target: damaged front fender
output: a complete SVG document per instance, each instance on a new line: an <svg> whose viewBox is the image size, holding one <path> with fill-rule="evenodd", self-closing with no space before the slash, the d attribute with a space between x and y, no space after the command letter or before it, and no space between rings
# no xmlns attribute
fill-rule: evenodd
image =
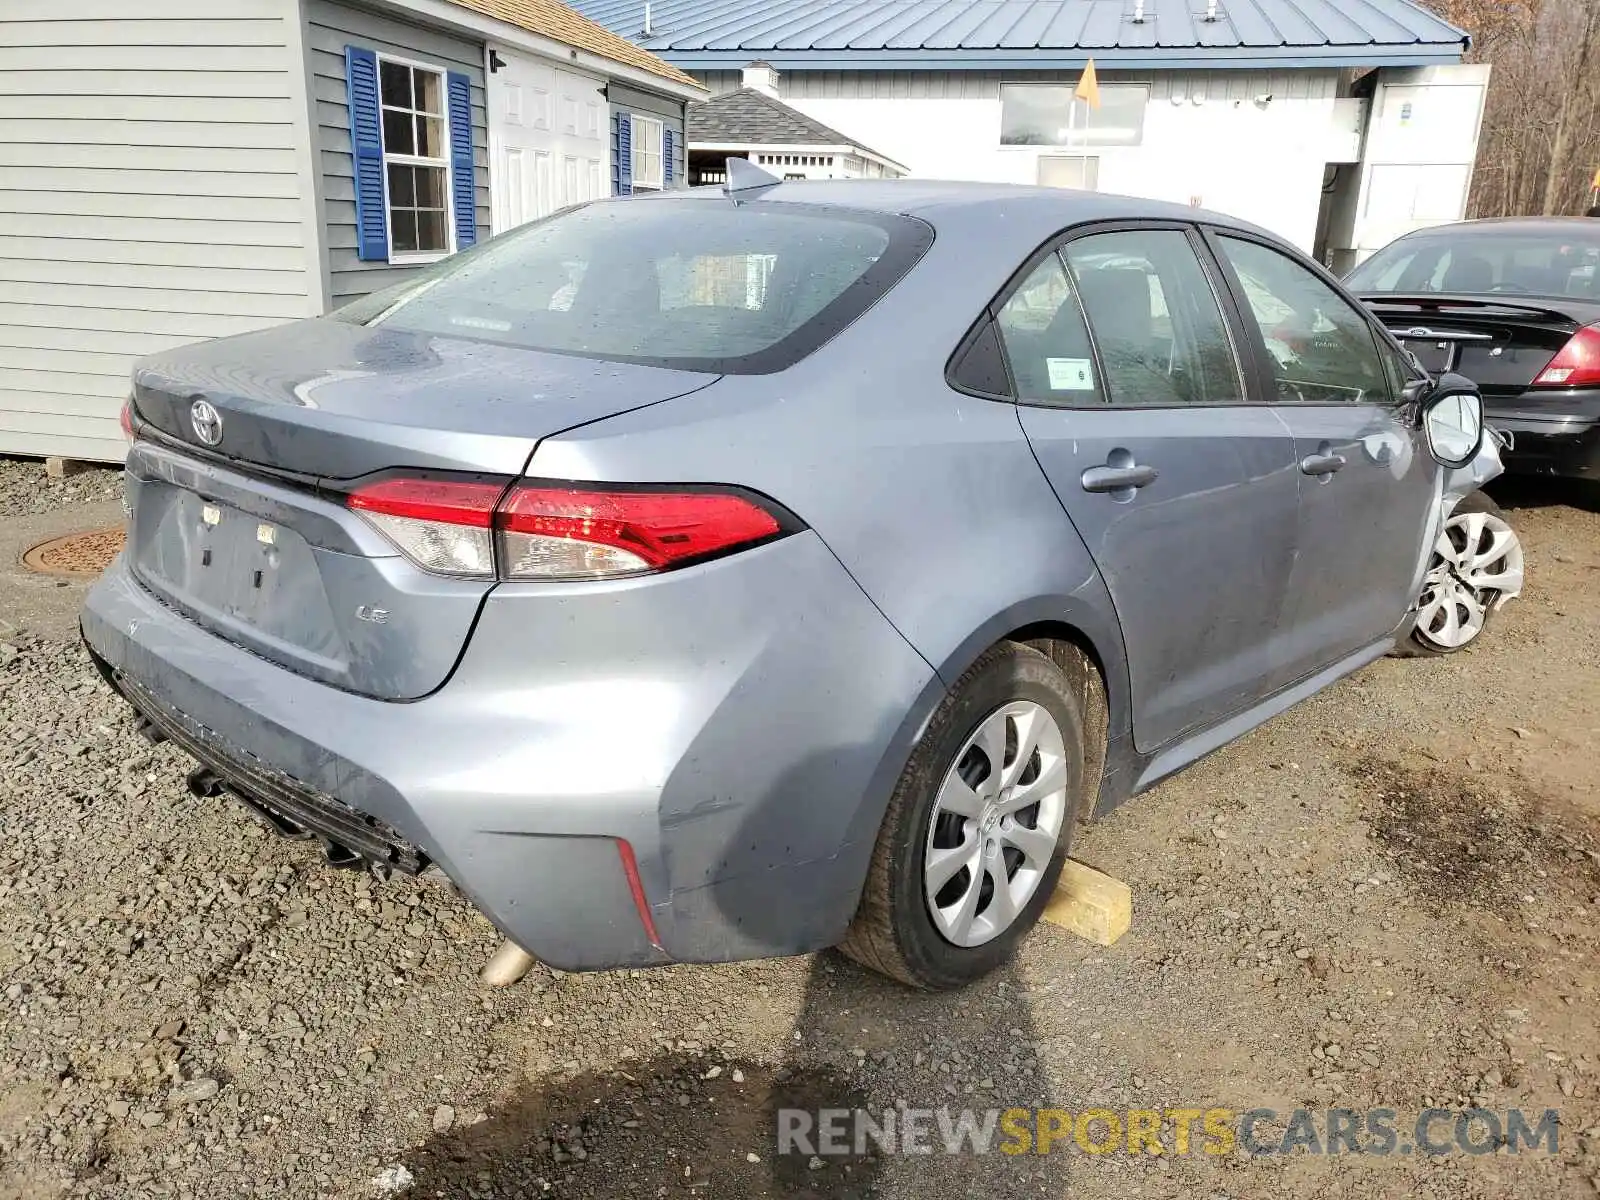
<svg viewBox="0 0 1600 1200"><path fill-rule="evenodd" d="M1486 426L1483 441L1478 454L1465 466L1447 471L1445 475L1441 507L1441 524L1463 499L1503 473L1504 469L1500 451L1512 449L1514 434ZM1519 596L1523 588L1524 575L1519 570L1513 579L1509 577L1500 589L1491 610L1497 612L1511 600Z"/></svg>

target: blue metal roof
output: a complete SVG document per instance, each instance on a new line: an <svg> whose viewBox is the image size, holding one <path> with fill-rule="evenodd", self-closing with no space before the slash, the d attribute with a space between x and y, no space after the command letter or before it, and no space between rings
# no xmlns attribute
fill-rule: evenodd
<svg viewBox="0 0 1600 1200"><path fill-rule="evenodd" d="M1075 68L1091 57L1107 69L1418 65L1460 62L1469 35L1407 0L1219 0L1208 18L1208 0L1017 0L799 0L777 5L768 0L650 0L651 34L645 34L645 0L571 0L578 11L680 67L692 70L733 69L759 57L781 70L904 69L970 70Z"/></svg>

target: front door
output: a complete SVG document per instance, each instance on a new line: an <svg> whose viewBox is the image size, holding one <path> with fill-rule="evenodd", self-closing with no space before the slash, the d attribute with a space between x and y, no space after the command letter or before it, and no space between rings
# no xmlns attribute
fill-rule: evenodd
<svg viewBox="0 0 1600 1200"><path fill-rule="evenodd" d="M1212 244L1236 280L1264 387L1271 390L1276 410L1292 431L1301 489L1296 555L1284 614L1292 648L1274 684L1291 683L1388 638L1416 600L1419 568L1437 505L1441 473L1405 410L1400 393L1406 369L1367 315L1308 265L1263 242L1217 231Z"/></svg>
<svg viewBox="0 0 1600 1200"><path fill-rule="evenodd" d="M1039 262L997 313L1026 434L1066 513L1087 545L1111 593L1122 627L1129 665L1136 746L1147 752L1237 712L1261 698L1281 653L1280 615L1294 552L1297 482L1291 437L1268 406L1248 402L1234 332L1218 298L1218 281L1196 253L1197 233L1179 225L1108 229L1076 236Z"/></svg>
<svg viewBox="0 0 1600 1200"><path fill-rule="evenodd" d="M491 49L487 89L492 224L495 234L547 215L564 206L602 197L609 177L607 104L600 79L569 71L505 47Z"/></svg>

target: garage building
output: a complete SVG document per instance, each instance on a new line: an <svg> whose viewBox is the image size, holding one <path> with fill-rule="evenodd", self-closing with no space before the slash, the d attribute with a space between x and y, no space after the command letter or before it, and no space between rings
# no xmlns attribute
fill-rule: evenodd
<svg viewBox="0 0 1600 1200"><path fill-rule="evenodd" d="M782 6L749 0L573 0L582 12L703 80L713 96L767 83L782 103L905 166L911 176L1078 187L1191 204L1254 220L1341 268L1414 227L1461 217L1474 162L1488 67L1462 65L1468 35L1409 0L909 0L807 0ZM1090 60L1098 68L1098 104L1074 94Z"/></svg>

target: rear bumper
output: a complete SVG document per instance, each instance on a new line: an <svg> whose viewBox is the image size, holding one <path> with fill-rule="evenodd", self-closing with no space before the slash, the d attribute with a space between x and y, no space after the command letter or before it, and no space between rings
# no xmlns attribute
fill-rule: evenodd
<svg viewBox="0 0 1600 1200"><path fill-rule="evenodd" d="M813 532L805 532L751 552L650 580L604 584L502 585L491 594L457 671L441 690L415 703L393 703L357 696L294 674L214 636L155 600L118 560L91 592L82 620L86 642L134 705L244 797L332 841L369 838L362 852L404 870L434 862L510 937L545 962L567 969L750 958L809 951L839 939L854 910L884 805L922 720L943 692L933 672L867 600ZM619 839L630 844L656 939L653 945L622 866Z"/></svg>
<svg viewBox="0 0 1600 1200"><path fill-rule="evenodd" d="M1564 393L1528 393L1516 400L1496 403L1487 408L1485 416L1489 425L1514 434L1514 448L1503 455L1508 472L1545 474L1592 479L1600 478L1600 390L1585 389Z"/></svg>
<svg viewBox="0 0 1600 1200"><path fill-rule="evenodd" d="M195 719L164 702L134 678L114 668L90 647L89 654L105 679L142 717L153 740L170 740L200 763L187 779L192 795L207 796L230 792L281 836L320 840L330 863L339 867L389 869L412 875L421 874L431 863L426 853L377 818L360 812L257 759L240 746L230 744Z"/></svg>
<svg viewBox="0 0 1600 1200"><path fill-rule="evenodd" d="M1600 426L1578 435L1549 435L1517 432L1514 450L1505 454L1507 471L1522 474L1539 474L1579 479L1600 480Z"/></svg>

